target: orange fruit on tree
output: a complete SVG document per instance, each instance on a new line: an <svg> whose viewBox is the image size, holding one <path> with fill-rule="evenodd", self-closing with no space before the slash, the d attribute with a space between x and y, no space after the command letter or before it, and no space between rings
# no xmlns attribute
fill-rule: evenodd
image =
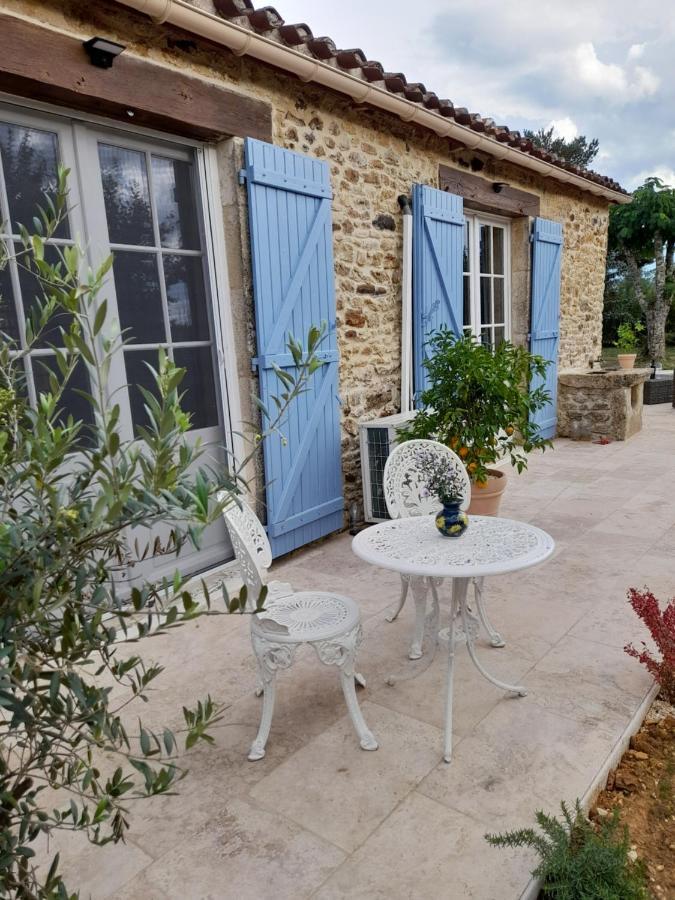
<svg viewBox="0 0 675 900"><path fill-rule="evenodd" d="M459 455L463 460L467 456L469 452L469 448L465 446L464 446L459 449Z"/></svg>
<svg viewBox="0 0 675 900"><path fill-rule="evenodd" d="M514 430L513 426L510 425L506 427L505 431L507 435L511 436L514 432Z"/></svg>
<svg viewBox="0 0 675 900"><path fill-rule="evenodd" d="M472 462L468 464L467 469L468 473L473 473L477 468L477 464L476 462Z"/></svg>
<svg viewBox="0 0 675 900"><path fill-rule="evenodd" d="M452 437L449 442L449 445L452 450L455 450L460 440L456 437Z"/></svg>

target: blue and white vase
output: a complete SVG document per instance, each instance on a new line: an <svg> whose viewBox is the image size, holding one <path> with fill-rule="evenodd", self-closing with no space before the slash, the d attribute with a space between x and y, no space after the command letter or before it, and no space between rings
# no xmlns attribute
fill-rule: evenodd
<svg viewBox="0 0 675 900"><path fill-rule="evenodd" d="M441 499L443 507L436 516L435 520L435 524L440 534L446 537L459 537L465 532L469 524L469 518L467 514L459 508L461 501L445 501Z"/></svg>

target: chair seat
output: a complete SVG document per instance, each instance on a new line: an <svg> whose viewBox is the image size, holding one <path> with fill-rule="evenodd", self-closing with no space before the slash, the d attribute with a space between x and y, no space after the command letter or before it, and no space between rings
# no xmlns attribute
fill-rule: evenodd
<svg viewBox="0 0 675 900"><path fill-rule="evenodd" d="M343 596L331 593L318 591L303 591L282 597L268 596L264 611L253 616L251 626L254 631L282 643L297 643L327 640L349 632L359 624L360 618L359 609L355 601Z"/></svg>

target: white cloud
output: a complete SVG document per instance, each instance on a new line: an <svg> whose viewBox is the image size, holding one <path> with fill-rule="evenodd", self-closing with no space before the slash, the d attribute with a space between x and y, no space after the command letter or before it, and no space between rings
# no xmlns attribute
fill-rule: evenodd
<svg viewBox="0 0 675 900"><path fill-rule="evenodd" d="M635 60L641 58L644 54L646 43L638 43L636 44L632 44L629 48L627 56L628 60Z"/></svg>
<svg viewBox="0 0 675 900"><path fill-rule="evenodd" d="M643 184L648 177L658 177L666 186L675 187L675 169L667 166L659 166L654 169L644 170L629 179L626 183L625 187L631 191Z"/></svg>
<svg viewBox="0 0 675 900"><path fill-rule="evenodd" d="M624 68L614 63L605 63L600 60L592 42L585 42L575 49L573 55L577 76L583 86L601 97L613 102L625 104L627 101L650 96L657 92L661 80L649 69L643 66L628 67Z"/></svg>
<svg viewBox="0 0 675 900"><path fill-rule="evenodd" d="M569 117L569 116L558 119L555 119L550 121L547 126L547 129L553 128L555 137L560 137L567 141L572 140L579 135L579 130L575 122Z"/></svg>
<svg viewBox="0 0 675 900"><path fill-rule="evenodd" d="M591 42L585 42L576 48L573 53L577 76L584 86L597 94L612 97L624 93L627 87L626 76L619 65L602 63L596 53L594 46Z"/></svg>
<svg viewBox="0 0 675 900"><path fill-rule="evenodd" d="M641 66L636 66L634 71L635 79L635 85L638 91L638 96L650 96L656 93L660 85L660 79L651 70Z"/></svg>

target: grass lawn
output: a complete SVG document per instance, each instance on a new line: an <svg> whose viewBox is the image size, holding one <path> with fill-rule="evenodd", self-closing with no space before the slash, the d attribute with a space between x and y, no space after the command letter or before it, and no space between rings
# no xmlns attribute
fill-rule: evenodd
<svg viewBox="0 0 675 900"><path fill-rule="evenodd" d="M615 347L603 347L602 352L602 358L604 363L613 367L618 365L616 361L619 350ZM675 369L675 345L670 345L666 347L666 354L662 364L664 369ZM644 357L638 356L636 363L636 367L649 367L651 361Z"/></svg>

